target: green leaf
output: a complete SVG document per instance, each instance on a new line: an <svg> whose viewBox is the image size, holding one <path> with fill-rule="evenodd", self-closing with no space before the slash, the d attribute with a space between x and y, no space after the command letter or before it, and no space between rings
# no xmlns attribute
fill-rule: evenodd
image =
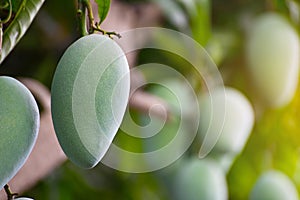
<svg viewBox="0 0 300 200"><path fill-rule="evenodd" d="M172 0L152 0L152 2L156 3L160 8L163 12L164 15L169 22L181 31L185 31L186 30L188 26L188 22L186 14L184 11L176 1Z"/></svg>
<svg viewBox="0 0 300 200"><path fill-rule="evenodd" d="M99 20L100 18L99 24L102 23L105 19L108 13L110 6L110 2L112 1L108 0L96 0L94 1L98 4L98 8Z"/></svg>
<svg viewBox="0 0 300 200"><path fill-rule="evenodd" d="M282 0L275 0L274 3L276 7L279 11L287 11L287 7L286 2L288 1Z"/></svg>
<svg viewBox="0 0 300 200"><path fill-rule="evenodd" d="M3 35L3 39L2 50L0 57L0 63L4 62L3 61L19 41L22 38L40 9L45 0L24 0L18 5L20 5L17 11L13 20L5 30Z"/></svg>
<svg viewBox="0 0 300 200"><path fill-rule="evenodd" d="M13 0L11 1L12 5L12 9L13 13L16 13L18 10L23 1L24 0Z"/></svg>
<svg viewBox="0 0 300 200"><path fill-rule="evenodd" d="M207 0L197 0L195 1L196 7L196 12L195 14L190 16L191 27L193 35L193 38L202 45L206 45L208 41L211 36L211 1Z"/></svg>
<svg viewBox="0 0 300 200"><path fill-rule="evenodd" d="M189 22L189 26L192 32L193 39L194 39L202 45L205 46L208 42L211 36L211 10L212 4L210 0L177 0L178 3L182 5L184 11L188 18Z"/></svg>

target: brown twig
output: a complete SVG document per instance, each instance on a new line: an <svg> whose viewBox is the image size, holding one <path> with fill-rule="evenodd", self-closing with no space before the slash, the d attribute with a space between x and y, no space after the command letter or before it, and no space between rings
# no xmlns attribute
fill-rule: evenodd
<svg viewBox="0 0 300 200"><path fill-rule="evenodd" d="M15 196L19 195L16 193L12 193L12 192L9 187L7 183L4 187L5 193L6 191L7 199L8 200L13 200Z"/></svg>

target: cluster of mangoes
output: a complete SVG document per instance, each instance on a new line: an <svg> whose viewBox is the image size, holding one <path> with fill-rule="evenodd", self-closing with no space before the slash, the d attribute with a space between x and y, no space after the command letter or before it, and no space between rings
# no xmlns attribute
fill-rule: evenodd
<svg viewBox="0 0 300 200"><path fill-rule="evenodd" d="M53 81L52 88L52 113L55 130L60 143L67 156L76 164L85 168L90 168L96 165L101 159L106 152L119 127L125 111L129 94L129 68L124 54L120 47L112 40L106 36L93 34L81 38L69 47L59 62ZM39 128L39 110L36 102L33 96L27 88L17 80L10 77L2 76L0 79L0 91L1 95L0 108L1 135L0 148L0 187L1 189L18 171L22 167L30 153L33 147L37 137ZM93 119L84 116L84 112L88 115L96 114Z"/></svg>
<svg viewBox="0 0 300 200"><path fill-rule="evenodd" d="M194 155L183 156L174 166L161 171L162 179L170 179L166 183L173 199L184 199L195 200L200 199L215 200L228 199L229 195L227 187L226 175L234 161L241 152L246 144L255 122L255 111L246 96L236 89L229 87L218 87L211 91L198 95L200 118L198 133L195 139L204 145L206 143L215 145L206 157L202 159L201 148L198 157ZM256 90L259 101L267 107L276 108L281 108L291 101L297 89L299 69L299 39L297 33L285 17L274 13L265 13L254 21L250 29L245 46L247 68ZM258 179L249 195L249 199L253 200L276 199L298 199L298 194L295 185L289 177L279 170L270 170L264 172ZM195 102L188 98L189 94L185 93L185 103L175 99L179 92L190 90L183 82L175 79L169 80L162 86L155 86L149 89L151 93L165 99L173 110L173 114L193 106ZM152 140L145 142L146 151L153 150L153 145L159 148L165 147L179 132L173 129L180 126L180 116L176 116L176 120L166 122L167 129L162 129ZM173 149L174 154L179 150L183 151L186 140L182 136L182 144L179 144L177 149ZM169 91L163 87L167 85L176 85L178 89ZM186 134L190 134L187 124L185 128ZM193 108L190 112L196 112Z"/></svg>
<svg viewBox="0 0 300 200"><path fill-rule="evenodd" d="M102 35L91 34L83 37L72 44L66 51L59 62L53 80L51 105L53 122L60 145L69 159L79 166L85 168L92 168L103 158L120 126L127 104L130 88L128 63L122 50L114 41L107 37ZM201 114L198 133L195 139L204 142L216 142L214 147L208 156L204 159L192 158L185 159L175 171L173 185L176 199L228 199L227 191L226 174L237 155L241 153L254 124L254 114L252 106L245 96L235 88L218 88L199 96L198 100ZM258 18L251 29L246 46L246 55L249 65L251 76L259 94L266 103L274 107L280 107L288 103L294 95L297 85L299 69L299 41L297 33L285 18L272 12ZM39 113L37 104L28 89L18 81L9 77L1 76L0 81L0 91L1 95L0 108L1 137L0 146L0 188L4 186L16 173L25 162L36 140L39 127ZM292 183L283 175L279 172L268 172L259 179L251 194L250 199L264 199L273 192L279 199L299 199ZM164 96L165 92L156 92L175 108L178 103L171 98ZM194 103L187 99L182 106L188 107ZM180 83L174 83L178 85L179 91L187 91ZM165 138L157 138L160 143ZM220 115L222 109L224 104L224 112ZM172 121L178 124L180 120Z"/></svg>
<svg viewBox="0 0 300 200"><path fill-rule="evenodd" d="M251 105L247 99L242 93L235 89L227 87L223 88L215 88L210 94L206 93L199 97L197 102L193 101L194 100L187 91L190 91L189 87L181 81L175 79L165 80L164 86L153 86L149 90L152 94L160 97L166 100L173 115L173 120L167 121L164 128L151 139L144 142L145 150L148 151L159 150L159 148L169 148L168 145L175 140L175 137L180 137L177 147L170 149L170 156L174 156L179 151L183 157L173 166L169 169L162 170L159 177L171 180L166 182L174 199L211 199L227 199L228 195L226 178L226 174L233 162L235 157L241 152L251 132L254 121L254 113ZM188 134L192 134L190 130L189 121L187 115L196 112L195 105L199 106L200 116L200 120L198 132L195 138L196 141L208 142L214 146L211 152L204 158L198 158L194 151L189 155L184 154L187 149ZM182 95L186 97L180 101L178 97ZM147 133L148 129L144 127L142 130ZM156 160L147 160L150 164ZM153 118L152 123L159 123ZM167 155L161 155L161 160ZM180 125L182 130L178 131ZM225 101L224 105L221 101Z"/></svg>

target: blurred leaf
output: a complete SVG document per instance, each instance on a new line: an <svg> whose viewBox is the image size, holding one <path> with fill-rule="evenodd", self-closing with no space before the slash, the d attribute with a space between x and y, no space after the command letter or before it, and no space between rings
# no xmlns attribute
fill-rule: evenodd
<svg viewBox="0 0 300 200"><path fill-rule="evenodd" d="M235 56L240 51L241 41L239 41L239 37L238 33L232 30L221 29L219 30L216 29L212 34L206 46L206 49L216 64L218 65L227 60Z"/></svg>
<svg viewBox="0 0 300 200"><path fill-rule="evenodd" d="M195 15L197 11L196 0L177 0L177 3L178 1L181 5L182 4L189 16Z"/></svg>
<svg viewBox="0 0 300 200"><path fill-rule="evenodd" d="M287 9L287 7L286 2L288 1L284 0L274 0L274 3L277 9L279 10L286 11Z"/></svg>
<svg viewBox="0 0 300 200"><path fill-rule="evenodd" d="M2 50L0 57L0 63L2 63L5 58L11 51L23 36L29 27L45 0L23 0L19 7L13 20L5 30L3 35L3 39Z"/></svg>
<svg viewBox="0 0 300 200"><path fill-rule="evenodd" d="M298 32L300 27L299 24L300 26L300 2L297 2L293 0L289 0L287 3L288 9L289 9L290 17L293 23L295 23L295 25L298 25Z"/></svg>
<svg viewBox="0 0 300 200"><path fill-rule="evenodd" d="M151 0L154 2L159 5L159 6L162 10L166 18L177 28L182 31L184 31L188 26L188 22L186 14L182 8L173 0Z"/></svg>
<svg viewBox="0 0 300 200"><path fill-rule="evenodd" d="M98 10L99 18L100 19L99 24L101 24L105 19L108 13L110 6L110 2L111 4L110 0L95 0L95 2L96 2L98 6Z"/></svg>
<svg viewBox="0 0 300 200"><path fill-rule="evenodd" d="M206 45L211 35L211 5L210 0L195 0L196 10L196 12L190 16L191 22L191 26L193 37L199 43L204 46Z"/></svg>
<svg viewBox="0 0 300 200"><path fill-rule="evenodd" d="M189 18L190 27L191 29L193 38L202 45L205 46L209 39L211 34L211 5L210 0L177 0L178 2L182 4Z"/></svg>

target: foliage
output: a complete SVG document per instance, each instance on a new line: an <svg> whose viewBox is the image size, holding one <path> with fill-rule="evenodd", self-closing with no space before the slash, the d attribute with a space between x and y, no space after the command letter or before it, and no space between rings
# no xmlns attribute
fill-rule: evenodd
<svg viewBox="0 0 300 200"><path fill-rule="evenodd" d="M13 18L6 29L5 27L5 29L3 35L3 39L2 48L0 56L0 64L10 52L23 36L29 27L33 20L35 16L44 2L44 0L23 0L18 2L17 0L13 0L12 3L13 7L12 8L13 14L12 12Z"/></svg>
<svg viewBox="0 0 300 200"><path fill-rule="evenodd" d="M103 22L105 19L108 13L110 6L110 0L96 0L96 2L98 5L98 12L100 21L99 23Z"/></svg>

